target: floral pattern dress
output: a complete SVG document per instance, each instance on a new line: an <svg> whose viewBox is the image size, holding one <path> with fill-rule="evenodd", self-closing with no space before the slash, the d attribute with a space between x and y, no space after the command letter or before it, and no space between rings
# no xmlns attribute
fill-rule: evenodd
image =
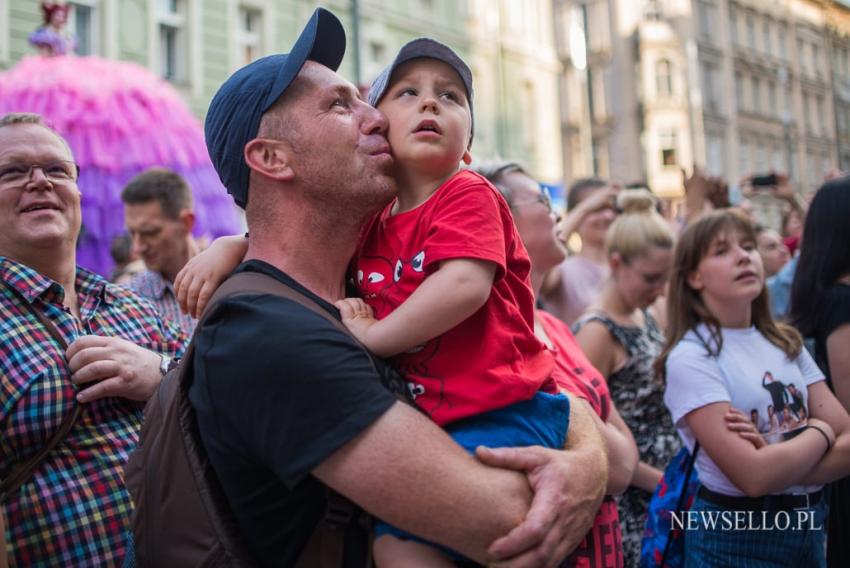
<svg viewBox="0 0 850 568"><path fill-rule="evenodd" d="M608 378L608 386L615 406L633 433L641 460L663 470L682 446L663 400L664 384L654 375L653 364L660 352L664 341L663 333L650 314L644 310L645 326L625 326L615 321L603 312L595 312L584 315L574 324L574 332L578 332L583 326L592 321L597 321L604 325L625 350L627 358L623 367L612 373ZM617 498L620 515L625 566L639 566L641 543L651 493L631 486L625 493Z"/></svg>

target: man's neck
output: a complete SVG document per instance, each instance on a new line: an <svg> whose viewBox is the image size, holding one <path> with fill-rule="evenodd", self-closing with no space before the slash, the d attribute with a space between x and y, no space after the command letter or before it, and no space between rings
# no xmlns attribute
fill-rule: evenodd
<svg viewBox="0 0 850 568"><path fill-rule="evenodd" d="M72 311L75 315L79 316L77 305L77 298L75 285L76 279L76 254L74 249L67 250L61 247L59 249L45 250L41 249L35 250L18 258L7 257L29 267L41 275L54 281L63 288L65 297L64 306Z"/></svg>
<svg viewBox="0 0 850 568"><path fill-rule="evenodd" d="M348 268L359 238L359 226L347 228L339 227L332 233L321 231L304 231L294 234L289 231L278 231L268 235L266 231L252 229L246 259L262 260L281 270L320 297L331 303L345 297L345 281Z"/></svg>

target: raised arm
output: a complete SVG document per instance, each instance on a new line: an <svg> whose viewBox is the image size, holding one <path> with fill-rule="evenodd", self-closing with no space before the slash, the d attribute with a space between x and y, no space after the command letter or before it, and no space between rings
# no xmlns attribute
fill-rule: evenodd
<svg viewBox="0 0 850 568"><path fill-rule="evenodd" d="M488 261L462 258L442 261L437 270L426 278L410 296L397 309L381 320L376 320L369 310L365 310L362 303L346 299L336 303L342 314L343 322L361 342L377 355L387 357L401 353L426 342L446 332L472 315L485 304L490 295L497 265Z"/></svg>
<svg viewBox="0 0 850 568"><path fill-rule="evenodd" d="M215 290L240 263L244 257L248 247L248 240L242 236L227 236L216 239L208 248L191 258L176 276L174 283L175 294L181 309L193 317L198 318Z"/></svg>

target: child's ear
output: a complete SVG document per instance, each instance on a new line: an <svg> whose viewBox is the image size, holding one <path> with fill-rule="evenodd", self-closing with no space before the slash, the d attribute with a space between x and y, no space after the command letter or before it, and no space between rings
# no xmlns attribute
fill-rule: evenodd
<svg viewBox="0 0 850 568"><path fill-rule="evenodd" d="M690 273L687 279L687 283L693 290L698 291L704 287L701 276L698 271L694 271Z"/></svg>
<svg viewBox="0 0 850 568"><path fill-rule="evenodd" d="M294 177L294 172L290 166L288 148L282 141L257 138L250 141L245 147L244 158L249 168L266 177L281 181L291 181Z"/></svg>
<svg viewBox="0 0 850 568"><path fill-rule="evenodd" d="M462 159L463 163L467 165L467 166L471 164L472 160L471 154L468 148L467 150L465 150L463 155L461 159Z"/></svg>

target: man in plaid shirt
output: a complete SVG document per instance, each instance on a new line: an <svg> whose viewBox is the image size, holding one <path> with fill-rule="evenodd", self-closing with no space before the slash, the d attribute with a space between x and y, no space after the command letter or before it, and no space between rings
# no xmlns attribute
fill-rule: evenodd
<svg viewBox="0 0 850 568"><path fill-rule="evenodd" d="M197 253L197 245L192 235L195 218L191 190L186 181L178 173L162 168L152 168L134 177L122 190L121 197L124 204L125 225L133 243L134 250L144 262L147 270L131 280L128 287L154 304L163 320L175 323L188 335L192 333L197 322L194 318L181 312L173 287L175 277L192 256Z"/></svg>
<svg viewBox="0 0 850 568"><path fill-rule="evenodd" d="M155 391L170 358L181 353L185 337L175 326L164 324L150 303L76 265L75 246L81 227L80 191L77 186L78 169L67 143L32 114L10 114L0 119L0 361L0 479L6 478L15 467L43 448L77 404L82 412L65 437L17 491L0 504L5 512L8 553L13 566L112 566L122 564L132 505L122 480L127 455L137 445L144 401ZM69 346L67 352L32 313L36 309L49 319Z"/></svg>

